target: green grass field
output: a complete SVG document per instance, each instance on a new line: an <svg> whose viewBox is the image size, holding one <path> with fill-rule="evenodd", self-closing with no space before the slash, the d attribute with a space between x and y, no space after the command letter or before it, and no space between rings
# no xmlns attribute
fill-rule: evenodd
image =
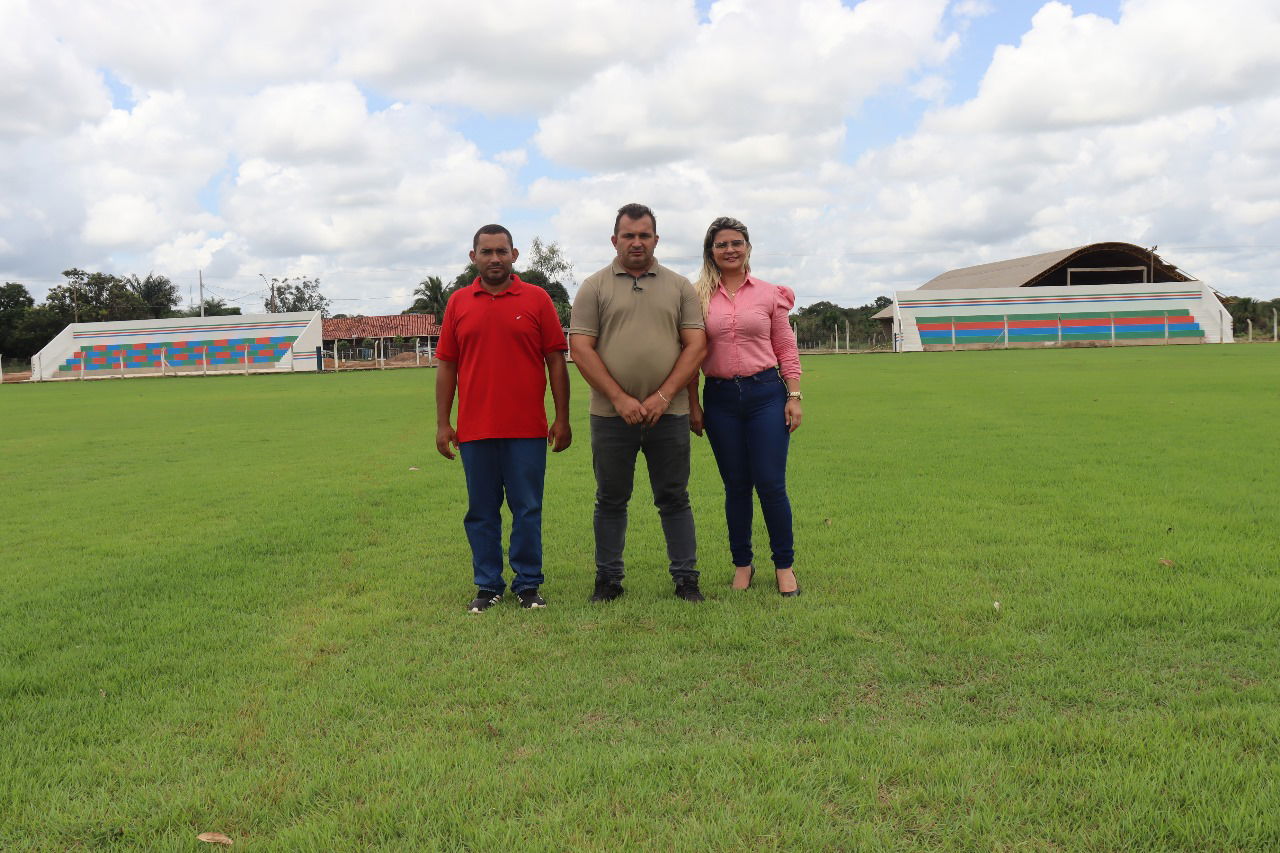
<svg viewBox="0 0 1280 853"><path fill-rule="evenodd" d="M592 481L584 384L574 378L575 445L549 461L545 529L547 611L522 611L510 600L480 617L463 612L471 594L462 469L434 453L433 371L195 379L145 379L7 387L0 394L0 531L0 848L54 850L102 847L197 850L199 831L223 831L242 849L1255 850L1280 846L1280 495L1275 444L1280 411L1280 347L1189 347L814 357L805 361L806 421L791 448L801 598L780 599L763 572L750 592L732 593L718 478L706 442L695 440L693 493L707 603L695 607L672 597L658 523L641 474L633 504L626 597L590 606Z"/></svg>

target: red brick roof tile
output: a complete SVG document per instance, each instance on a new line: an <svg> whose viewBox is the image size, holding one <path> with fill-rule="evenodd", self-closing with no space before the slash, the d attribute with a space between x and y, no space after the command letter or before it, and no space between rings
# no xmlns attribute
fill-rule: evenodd
<svg viewBox="0 0 1280 853"><path fill-rule="evenodd" d="M421 337L438 336L441 331L433 314L406 314L400 315L342 318L327 318L323 320L322 336L325 341L340 340L349 340L354 338Z"/></svg>

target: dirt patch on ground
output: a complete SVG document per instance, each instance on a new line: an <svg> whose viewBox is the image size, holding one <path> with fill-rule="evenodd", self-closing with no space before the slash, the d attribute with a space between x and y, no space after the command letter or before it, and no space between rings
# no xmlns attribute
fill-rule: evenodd
<svg viewBox="0 0 1280 853"><path fill-rule="evenodd" d="M13 372L5 371L3 375L3 383L11 383L24 382L30 379L31 374L30 371L22 372Z"/></svg>

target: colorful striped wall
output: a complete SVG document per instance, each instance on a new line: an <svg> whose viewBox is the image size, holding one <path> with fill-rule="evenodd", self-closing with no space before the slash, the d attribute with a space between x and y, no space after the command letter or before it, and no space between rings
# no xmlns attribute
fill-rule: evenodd
<svg viewBox="0 0 1280 853"><path fill-rule="evenodd" d="M1071 312L1048 314L916 316L916 324L923 344L1000 343L1007 339L1011 343L1042 342L1108 342L1112 340L1183 339L1203 339L1204 331L1187 309L1168 311Z"/></svg>
<svg viewBox="0 0 1280 853"><path fill-rule="evenodd" d="M279 337L168 341L144 343L86 345L70 355L58 367L59 372L92 371L117 371L122 368L153 368L212 367L275 364L288 354L297 336L277 336Z"/></svg>
<svg viewBox="0 0 1280 853"><path fill-rule="evenodd" d="M73 324L65 329L33 359L33 379L101 378L125 375L316 370L316 349L323 339L320 315L314 311L285 314L232 316L120 322Z"/></svg>
<svg viewBox="0 0 1280 853"><path fill-rule="evenodd" d="M1230 341L1230 317L1210 288L1200 282L974 290L918 290L895 293L894 326L901 351L1019 347L1088 346L1211 343Z"/></svg>

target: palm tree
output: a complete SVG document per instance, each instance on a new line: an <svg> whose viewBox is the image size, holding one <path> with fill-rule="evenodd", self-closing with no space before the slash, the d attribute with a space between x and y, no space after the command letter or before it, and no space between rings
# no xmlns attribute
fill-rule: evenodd
<svg viewBox="0 0 1280 853"><path fill-rule="evenodd" d="M437 323L442 319L447 301L444 284L439 276L431 276L422 281L414 291L415 303L409 312L429 314L435 316Z"/></svg>

